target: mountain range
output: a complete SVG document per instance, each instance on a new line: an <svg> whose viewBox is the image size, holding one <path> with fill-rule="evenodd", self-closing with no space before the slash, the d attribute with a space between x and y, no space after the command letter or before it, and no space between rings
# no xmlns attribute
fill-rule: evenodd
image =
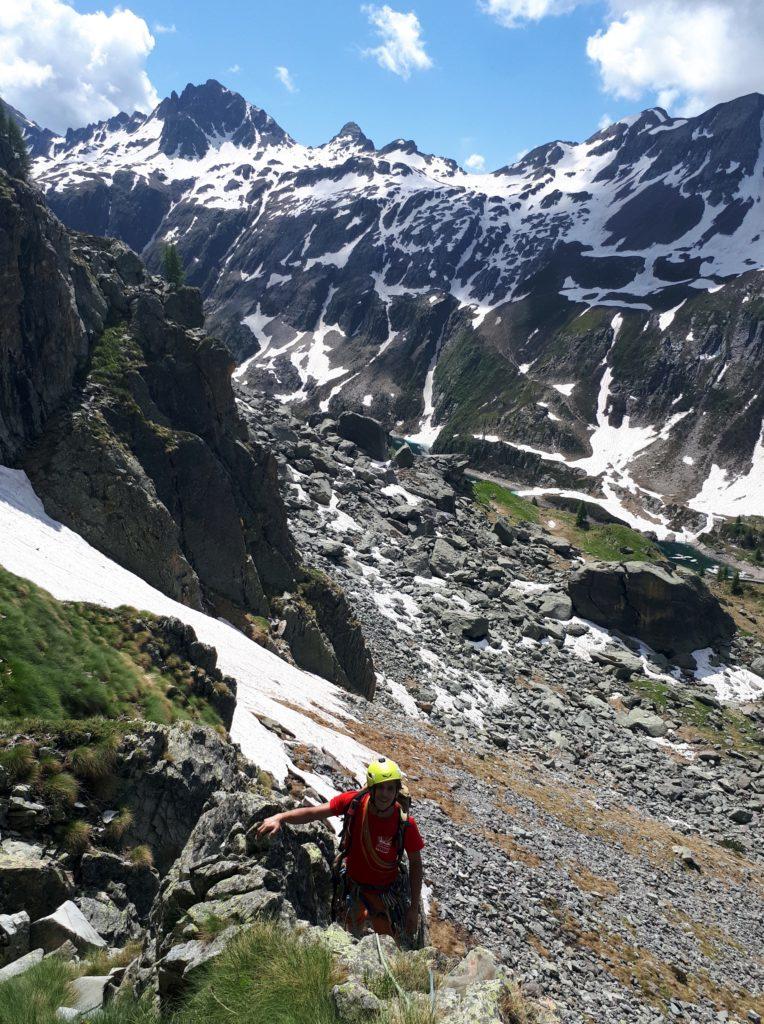
<svg viewBox="0 0 764 1024"><path fill-rule="evenodd" d="M321 147L297 143L268 114L213 80L166 98L149 114L125 114L57 136L22 118L37 179L52 210L71 228L121 238L158 270L164 244L177 243L191 283L201 288L211 325L239 362L235 376L242 392L267 391L306 414L354 409L377 417L397 433L438 450L465 452L476 466L544 492L587 493L624 519L664 535L673 530L690 534L707 525L709 514L751 514L764 507L764 335L762 178L764 97L752 93L691 118L674 118L658 107L618 121L582 142L553 141L490 174L467 174L452 160L420 152L414 141L398 139L378 149L352 121Z"/></svg>

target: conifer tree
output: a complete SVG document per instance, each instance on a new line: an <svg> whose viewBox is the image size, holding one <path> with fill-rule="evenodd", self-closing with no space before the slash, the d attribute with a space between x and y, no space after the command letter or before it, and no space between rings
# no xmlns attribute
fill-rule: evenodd
<svg viewBox="0 0 764 1024"><path fill-rule="evenodd" d="M731 594L738 596L743 592L742 584L741 584L739 571L735 570L731 581L730 590Z"/></svg>
<svg viewBox="0 0 764 1024"><path fill-rule="evenodd" d="M576 512L576 520L575 524L578 529L588 529L589 525L586 507L584 501L579 501Z"/></svg>
<svg viewBox="0 0 764 1024"><path fill-rule="evenodd" d="M166 281L176 288L183 284L185 277L182 261L175 244L171 243L165 245L162 258L162 263L163 275Z"/></svg>

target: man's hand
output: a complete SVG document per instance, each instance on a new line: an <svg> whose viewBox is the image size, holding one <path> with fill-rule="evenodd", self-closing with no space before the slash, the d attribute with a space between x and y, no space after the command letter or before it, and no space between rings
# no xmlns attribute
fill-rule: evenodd
<svg viewBox="0 0 764 1024"><path fill-rule="evenodd" d="M273 836L281 830L281 814L277 814L263 820L257 831L258 836L264 836L266 835Z"/></svg>
<svg viewBox="0 0 764 1024"><path fill-rule="evenodd" d="M418 907L411 905L407 911L405 921L405 929L408 934L412 936L417 932L419 925L419 912Z"/></svg>

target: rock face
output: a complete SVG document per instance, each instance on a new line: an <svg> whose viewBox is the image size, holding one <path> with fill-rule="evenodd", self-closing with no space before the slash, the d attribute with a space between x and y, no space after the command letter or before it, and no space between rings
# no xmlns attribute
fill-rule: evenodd
<svg viewBox="0 0 764 1024"><path fill-rule="evenodd" d="M148 275L141 261L121 242L67 233L42 204L38 192L0 171L0 252L4 287L0 315L0 462L23 465L49 513L83 536L88 542L172 598L244 624L244 616L269 616L272 597L294 589L305 576L291 537L278 485L276 457L252 439L237 409L230 380L234 365L227 347L204 333L201 295L195 288L172 289ZM316 592L316 615L329 604L327 678L362 692L373 690L373 668L347 604ZM219 710L229 722L233 708L222 693ZM17 819L33 817L34 808L16 805Z"/></svg>
<svg viewBox="0 0 764 1024"><path fill-rule="evenodd" d="M689 653L700 648L729 644L735 632L734 622L695 573L681 569L671 572L661 567L641 562L628 562L617 565L602 563L589 563L571 575L568 588L575 613L598 624L639 638L656 650L670 656Z"/></svg>
<svg viewBox="0 0 764 1024"><path fill-rule="evenodd" d="M51 215L34 189L12 181L0 170L0 348L0 464L12 464L28 441L39 434L48 418L68 396L76 378L86 364L89 346L71 283L73 273L88 287L83 268L71 253L68 234L55 217Z"/></svg>

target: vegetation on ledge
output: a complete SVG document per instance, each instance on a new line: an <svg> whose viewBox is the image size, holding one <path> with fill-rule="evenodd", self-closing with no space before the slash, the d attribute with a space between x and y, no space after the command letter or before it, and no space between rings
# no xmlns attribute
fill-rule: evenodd
<svg viewBox="0 0 764 1024"><path fill-rule="evenodd" d="M480 480L473 483L473 497L477 503L515 522L524 521L542 526L551 533L565 538L589 558L604 561L660 561L664 558L656 545L642 534L625 525L613 523L601 523L590 519L579 525L581 517L575 513L555 508L545 510L530 500L519 496L507 488L492 481ZM550 521L554 523L554 527L549 526Z"/></svg>
<svg viewBox="0 0 764 1024"><path fill-rule="evenodd" d="M56 723L99 716L105 719L137 718L164 724L189 719L220 727L222 719L206 698L192 692L195 668L164 648L156 629L156 617L127 608L109 609L85 603L60 602L42 589L0 567L0 719L26 719L30 717Z"/></svg>

